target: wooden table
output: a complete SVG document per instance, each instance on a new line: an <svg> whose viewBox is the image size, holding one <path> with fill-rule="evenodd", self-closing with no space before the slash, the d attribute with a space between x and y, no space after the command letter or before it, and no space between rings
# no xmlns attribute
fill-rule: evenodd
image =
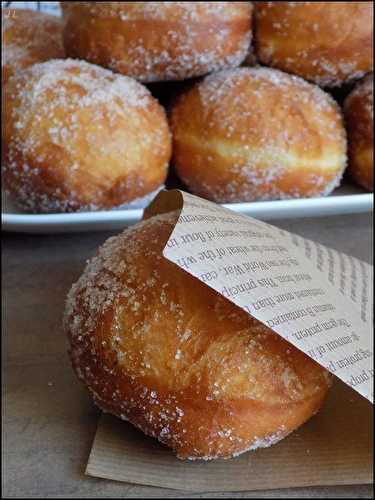
<svg viewBox="0 0 375 500"><path fill-rule="evenodd" d="M70 286L79 276L86 260L110 234L104 233L39 236L3 234L3 335L3 496L7 498L16 497L93 498L160 498L173 497L197 498L214 497L208 493L190 494L156 488L145 487L86 477L84 471L96 427L98 412L91 402L85 390L76 380L66 354L66 341L61 329L61 320L65 296ZM335 217L278 221L274 224L369 262L372 254L372 217L368 214ZM372 498L372 486L358 486L313 488L259 492L215 494L215 498Z"/></svg>

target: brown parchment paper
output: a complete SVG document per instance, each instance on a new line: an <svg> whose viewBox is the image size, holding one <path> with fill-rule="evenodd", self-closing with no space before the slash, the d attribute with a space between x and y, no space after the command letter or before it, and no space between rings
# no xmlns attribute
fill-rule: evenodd
<svg viewBox="0 0 375 500"><path fill-rule="evenodd" d="M179 219L163 252L164 256L256 317L338 376L323 409L301 428L273 447L249 452L235 459L210 462L181 461L156 441L145 436L130 425L108 415L101 417L86 471L89 475L122 481L192 491L236 491L316 485L372 483L372 434L373 412L371 404L373 388L372 266L259 221L237 214L187 193L172 191L161 193L145 211L145 218L175 209L181 210Z"/></svg>
<svg viewBox="0 0 375 500"><path fill-rule="evenodd" d="M171 451L164 447L155 440L146 436L131 425L108 415L103 415L100 420L86 470L87 475L120 481L190 491L239 491L323 485L364 484L373 482L372 463L372 424L373 414L371 404L338 379L332 389L326 403L318 414L299 429L273 447L252 451L234 459L209 462L196 461L192 462L178 460Z"/></svg>

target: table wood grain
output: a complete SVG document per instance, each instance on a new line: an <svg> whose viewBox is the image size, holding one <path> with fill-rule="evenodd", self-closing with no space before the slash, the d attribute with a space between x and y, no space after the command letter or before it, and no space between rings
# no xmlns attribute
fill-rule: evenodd
<svg viewBox="0 0 375 500"><path fill-rule="evenodd" d="M99 412L93 405L85 390L77 381L71 369L66 352L67 344L61 328L61 321L65 297L71 285L79 276L87 259L103 241L114 233L69 234L42 236L3 234L2 258L3 268L2 280L3 426L3 497L8 498L42 498L213 498L212 494L204 492L193 494L108 481L85 476L84 471L95 432ZM275 225L372 263L372 214L278 221ZM214 494L216 498L373 498L373 488L368 485L358 486L289 489L266 491Z"/></svg>

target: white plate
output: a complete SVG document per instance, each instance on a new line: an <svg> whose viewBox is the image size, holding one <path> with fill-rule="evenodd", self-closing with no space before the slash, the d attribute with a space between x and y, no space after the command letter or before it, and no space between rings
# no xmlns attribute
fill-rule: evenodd
<svg viewBox="0 0 375 500"><path fill-rule="evenodd" d="M139 208L108 211L72 213L66 214L33 214L23 213L5 199L3 204L2 215L2 229L11 232L36 233L48 233L103 230L117 230L135 223L141 219L143 210ZM324 198L317 198L230 204L223 205L233 210L263 220L272 220L284 218L292 218L369 212L373 210L373 194L365 192L359 188L348 184L341 187L328 197Z"/></svg>

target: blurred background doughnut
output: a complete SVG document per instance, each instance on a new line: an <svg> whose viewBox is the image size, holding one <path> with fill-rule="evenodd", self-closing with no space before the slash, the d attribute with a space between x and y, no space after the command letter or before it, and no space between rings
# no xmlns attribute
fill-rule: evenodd
<svg viewBox="0 0 375 500"><path fill-rule="evenodd" d="M65 23L64 42L68 56L84 59L145 82L172 80L181 80L202 75L222 68L238 66L246 57L251 41L252 4L248 2L63 2L62 6Z"/></svg>
<svg viewBox="0 0 375 500"><path fill-rule="evenodd" d="M164 111L143 85L132 79L82 61L64 60L54 60L32 66L9 80L3 108L3 175L4 185L21 207L33 212L59 212L107 209L123 205L145 196L161 187L166 177L171 151L170 133Z"/></svg>
<svg viewBox="0 0 375 500"><path fill-rule="evenodd" d="M331 384L330 374L306 355L216 292L162 256L162 251L174 226L178 213L172 212L150 218L109 239L88 264L83 274L69 293L65 315L65 328L70 340L70 353L73 366L79 378L87 387L99 407L131 423L173 449L179 458L200 459L228 458L250 450L275 444L318 411Z"/></svg>
<svg viewBox="0 0 375 500"><path fill-rule="evenodd" d="M21 70L35 63L42 62L52 59L65 57L62 40L62 19L55 16L40 12L29 10L18 9L12 11L12 15L8 15L2 11L2 84L5 84L12 75L17 73Z"/></svg>
<svg viewBox="0 0 375 500"><path fill-rule="evenodd" d="M209 199L220 203L321 196L329 194L340 182L346 163L346 139L341 113L335 101L320 88L299 78L274 69L262 68L237 68L210 75L179 97L172 107L170 120L174 144L173 161L178 175L193 192Z"/></svg>
<svg viewBox="0 0 375 500"><path fill-rule="evenodd" d="M362 77L373 68L373 2L255 2L255 43L259 60L264 64L301 76L322 86L339 86L345 81Z"/></svg>
<svg viewBox="0 0 375 500"><path fill-rule="evenodd" d="M346 99L344 105L345 116L348 135L349 153L349 166L348 170L353 179L367 190L373 191L373 176L374 172L373 155L373 125L373 74L369 74L363 81L359 82L355 88Z"/></svg>

